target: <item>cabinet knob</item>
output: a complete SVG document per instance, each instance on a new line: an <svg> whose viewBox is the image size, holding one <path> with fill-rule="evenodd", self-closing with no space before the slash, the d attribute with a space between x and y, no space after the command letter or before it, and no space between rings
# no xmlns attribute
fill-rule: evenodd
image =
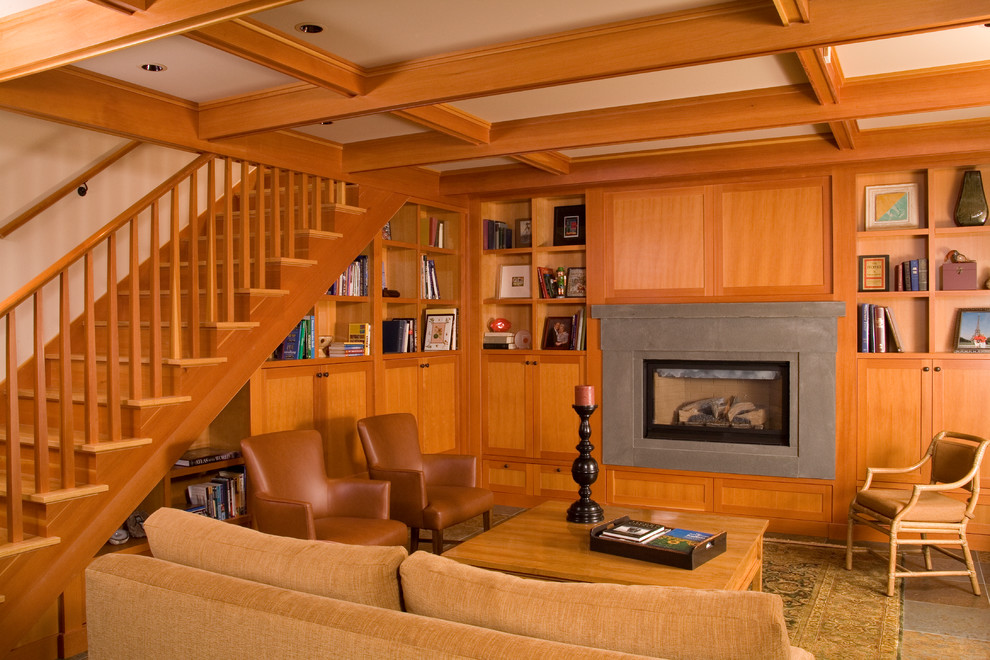
<svg viewBox="0 0 990 660"><path fill-rule="evenodd" d="M532 360L532 364L535 365L533 366L538 365L538 361L534 360L533 362Z"/></svg>
<svg viewBox="0 0 990 660"><path fill-rule="evenodd" d="M941 372L942 368L938 366L934 368L935 373L936 372Z"/></svg>
<svg viewBox="0 0 990 660"><path fill-rule="evenodd" d="M503 467L503 469L508 469L509 467L509 465L508 464L504 464Z"/></svg>
<svg viewBox="0 0 990 660"><path fill-rule="evenodd" d="M558 473L562 472L562 468L558 467L557 469L556 467L556 472Z"/></svg>
<svg viewBox="0 0 990 660"><path fill-rule="evenodd" d="M426 364L421 363L419 366L419 368L425 368L426 366Z"/></svg>
<svg viewBox="0 0 990 660"><path fill-rule="evenodd" d="M529 359L528 361L527 359L524 363L525 365L529 365L530 363Z"/></svg>
<svg viewBox="0 0 990 660"><path fill-rule="evenodd" d="M317 372L316 375L317 378L320 378L324 375L320 372Z"/></svg>
<svg viewBox="0 0 990 660"><path fill-rule="evenodd" d="M923 366L923 371L926 372L930 371L930 368L926 366L924 368Z"/></svg>
<svg viewBox="0 0 990 660"><path fill-rule="evenodd" d="M329 375L329 373L327 372L323 372L323 376L326 377L330 376Z"/></svg>
<svg viewBox="0 0 990 660"><path fill-rule="evenodd" d="M425 367L428 368L430 367L430 363L426 362L428 363L425 363Z"/></svg>

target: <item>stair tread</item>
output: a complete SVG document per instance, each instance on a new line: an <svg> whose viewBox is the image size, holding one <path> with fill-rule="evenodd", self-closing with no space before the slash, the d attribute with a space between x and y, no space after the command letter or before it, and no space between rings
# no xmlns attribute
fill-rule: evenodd
<svg viewBox="0 0 990 660"><path fill-rule="evenodd" d="M108 491L109 487L105 484L92 484L59 489L57 482L51 484L53 488L47 492L38 493L33 482L33 477L29 475L24 475L22 481L22 499L36 503L49 504L96 495ZM5 485L7 476L5 471L0 470L0 497L6 497L7 493Z"/></svg>
<svg viewBox="0 0 990 660"><path fill-rule="evenodd" d="M291 291L284 289L256 288L234 288L235 295L275 296L283 296L288 295ZM141 289L138 296L147 297L151 295L150 291L146 289ZM170 295L170 290L166 288L160 289L160 295L165 296ZM117 292L121 296L130 296L130 290L122 290ZM188 294L188 289L182 289L179 294L183 296ZM198 289L199 293L203 295L207 293L207 289ZM218 288L216 293L224 294L224 288Z"/></svg>
<svg viewBox="0 0 990 660"><path fill-rule="evenodd" d="M24 540L14 543L6 543L0 542L0 559L35 550L57 544L61 542L60 538L56 536L50 537L27 536ZM6 539L8 531L4 528L0 528L0 538Z"/></svg>
<svg viewBox="0 0 990 660"><path fill-rule="evenodd" d="M152 442L152 438L124 438L115 441L103 439L88 445L85 440L85 434L80 430L73 430L73 445L76 450L91 453L113 449L122 449L150 444ZM21 424L19 431L21 445L25 446L34 447L35 443L34 427L29 424ZM48 446L54 448L60 447L60 436L57 430L49 428L48 437ZM7 438L6 428L0 428L0 442L6 442ZM102 449L92 449L98 447Z"/></svg>
<svg viewBox="0 0 990 660"><path fill-rule="evenodd" d="M162 365L185 367L202 366L207 366L219 364L226 362L226 357L203 357L199 358L163 358ZM84 361L85 355L74 353L69 356L71 361L76 362ZM108 356L99 353L96 357L96 362L102 364L108 362ZM56 361L60 359L60 354L45 354L45 360ZM129 364L130 360L130 356L121 356L116 360L120 364ZM147 357L142 357L140 361L144 366L150 364L150 359Z"/></svg>
<svg viewBox="0 0 990 660"><path fill-rule="evenodd" d="M170 405L192 401L190 396L164 396L162 397L147 397L139 399L121 399L121 406L133 408L144 408L165 405ZM61 401L61 393L56 390L46 390L46 401ZM72 403L85 403L84 394L80 392L72 392ZM22 390L19 393L20 398L33 399L35 394L33 390ZM106 406L107 402L105 394L97 394L97 404Z"/></svg>

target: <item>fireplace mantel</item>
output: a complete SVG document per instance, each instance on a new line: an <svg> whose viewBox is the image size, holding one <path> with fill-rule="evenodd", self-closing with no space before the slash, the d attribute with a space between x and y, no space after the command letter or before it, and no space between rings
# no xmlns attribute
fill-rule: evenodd
<svg viewBox="0 0 990 660"><path fill-rule="evenodd" d="M592 316L601 320L601 344L603 364L602 451L605 464L754 475L832 479L835 473L835 358L837 343L837 318L845 314L843 302L775 302L771 303L725 303L592 306ZM644 410L643 361L666 359L703 360L721 359L787 362L790 367L790 442L788 446L766 446L645 437L643 426Z"/></svg>

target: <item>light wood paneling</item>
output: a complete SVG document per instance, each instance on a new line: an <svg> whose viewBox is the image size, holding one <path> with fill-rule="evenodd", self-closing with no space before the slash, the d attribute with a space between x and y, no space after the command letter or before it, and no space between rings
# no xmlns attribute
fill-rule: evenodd
<svg viewBox="0 0 990 660"><path fill-rule="evenodd" d="M987 396L990 391L990 370L985 360L975 359L962 359L958 360L934 360L933 372L932 436L942 430L948 430L977 435L986 438L990 438L990 417L987 413ZM990 459L984 459L981 469L981 474L984 479L990 479Z"/></svg>
<svg viewBox="0 0 990 660"><path fill-rule="evenodd" d="M716 478L714 482L715 511L725 513L813 521L829 521L831 517L831 486L810 484L783 483Z"/></svg>
<svg viewBox="0 0 990 660"><path fill-rule="evenodd" d="M608 475L608 502L628 506L643 506L696 511L714 511L712 491L713 480L708 478L611 469Z"/></svg>
<svg viewBox="0 0 990 660"><path fill-rule="evenodd" d="M794 293L824 293L830 291L831 223L827 221L827 183L823 178L799 182L775 182L721 187L719 196L717 244L720 289L718 293L730 294L782 292Z"/></svg>
<svg viewBox="0 0 990 660"><path fill-rule="evenodd" d="M422 448L425 454L458 451L458 437L460 430L458 375L458 358L449 356L432 356L424 362L428 365L422 371L422 394L420 398L420 413L419 422Z"/></svg>
<svg viewBox="0 0 990 660"><path fill-rule="evenodd" d="M377 412L381 414L400 413L409 413L418 419L419 409L419 389L421 369L419 359L409 359L395 360L389 359L385 363L383 383L385 392L385 409Z"/></svg>
<svg viewBox="0 0 990 660"><path fill-rule="evenodd" d="M495 460L487 460L483 462L484 468L483 472L484 476L483 486L495 492L503 493L530 494L528 474L529 467L526 463L507 462Z"/></svg>
<svg viewBox="0 0 990 660"><path fill-rule="evenodd" d="M320 430L323 435L328 473L331 477L357 474L367 471L366 459L356 428L357 420L369 415L370 390L373 378L372 364L368 361L349 365L336 365L327 371L329 375L317 380L320 398Z"/></svg>
<svg viewBox="0 0 990 660"><path fill-rule="evenodd" d="M549 497L558 497L574 500L578 500L578 486L574 480L569 466L557 465L538 465L538 495ZM597 484L592 484L593 491Z"/></svg>
<svg viewBox="0 0 990 660"><path fill-rule="evenodd" d="M535 407L538 411L538 435L535 441L538 457L550 459L563 459L574 458L576 454L575 448L579 441L578 431L580 420L572 407L574 387L581 382L584 371L584 358L575 356L559 357L542 356L536 365L538 382Z"/></svg>
<svg viewBox="0 0 990 660"><path fill-rule="evenodd" d="M482 398L484 402L484 411L482 437L483 449L485 453L510 456L528 456L531 445L531 428L532 408L527 387L529 366L522 357L491 355L482 359Z"/></svg>
<svg viewBox="0 0 990 660"><path fill-rule="evenodd" d="M713 229L711 225L711 187L698 187L689 189L629 191L605 194L605 232L607 269L605 275L606 298L689 295L700 295L710 292L711 245L713 240Z"/></svg>
<svg viewBox="0 0 990 660"><path fill-rule="evenodd" d="M316 393L314 385L315 369L287 368L267 368L256 373L252 380L252 435L281 430L306 429L315 428L314 412L316 408Z"/></svg>

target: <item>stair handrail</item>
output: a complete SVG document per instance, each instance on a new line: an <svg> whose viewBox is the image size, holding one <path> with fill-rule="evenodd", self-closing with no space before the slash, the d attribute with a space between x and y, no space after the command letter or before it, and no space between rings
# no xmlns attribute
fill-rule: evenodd
<svg viewBox="0 0 990 660"><path fill-rule="evenodd" d="M15 230L28 222L42 212L47 209L111 165L119 160L142 144L142 141L132 140L112 152L104 158L81 174L77 176L0 228L0 238L5 238Z"/></svg>
<svg viewBox="0 0 990 660"><path fill-rule="evenodd" d="M128 221L154 201L180 182L193 171L199 169L216 155L206 153L199 156L182 168L175 174L146 195L44 271L31 280L0 304L0 318L25 301L38 289L97 246L111 234L119 229Z"/></svg>

